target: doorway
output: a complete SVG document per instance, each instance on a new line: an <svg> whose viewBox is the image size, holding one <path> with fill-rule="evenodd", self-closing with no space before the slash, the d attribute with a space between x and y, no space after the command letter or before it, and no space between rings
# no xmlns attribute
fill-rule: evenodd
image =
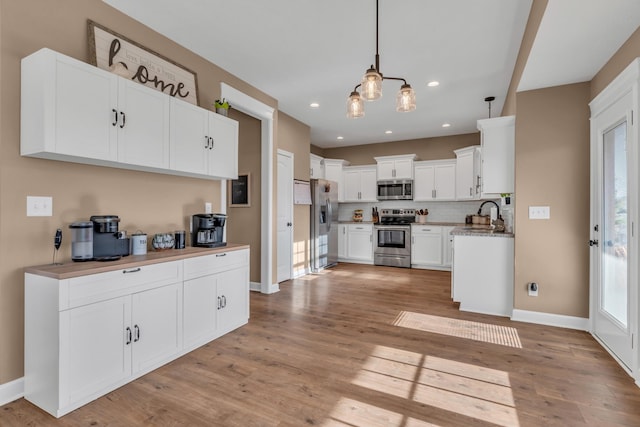
<svg viewBox="0 0 640 427"><path fill-rule="evenodd" d="M294 174L293 169L294 166L293 153L278 149L277 174L277 219L276 223L277 241L277 283L292 279L293 255L293 178Z"/></svg>
<svg viewBox="0 0 640 427"><path fill-rule="evenodd" d="M592 103L591 180L591 235L589 243L591 247L590 259L591 277L591 310L592 332L595 337L618 361L632 376L637 365L638 289L637 253L637 237L634 229L637 221L637 170L638 166L637 151L637 129L633 117L635 104L634 91L627 90L608 100L607 104L597 102L598 98ZM607 88L599 98L606 96Z"/></svg>

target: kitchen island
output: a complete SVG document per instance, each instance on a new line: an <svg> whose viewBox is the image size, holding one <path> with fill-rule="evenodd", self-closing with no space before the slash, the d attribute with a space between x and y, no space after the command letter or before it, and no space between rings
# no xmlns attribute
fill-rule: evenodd
<svg viewBox="0 0 640 427"><path fill-rule="evenodd" d="M460 310L511 317L513 309L514 263L514 237L513 233L498 232L491 229L483 229L468 227L457 227L450 233L453 237L452 296L453 300L460 303Z"/></svg>

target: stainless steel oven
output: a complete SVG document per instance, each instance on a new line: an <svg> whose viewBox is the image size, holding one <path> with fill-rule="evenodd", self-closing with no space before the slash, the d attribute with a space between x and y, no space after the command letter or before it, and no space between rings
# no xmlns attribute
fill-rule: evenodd
<svg viewBox="0 0 640 427"><path fill-rule="evenodd" d="M382 209L380 212L380 224L374 225L374 264L379 265L411 268L411 228L410 224L415 220L415 209Z"/></svg>
<svg viewBox="0 0 640 427"><path fill-rule="evenodd" d="M411 227L408 225L374 225L374 265L380 265L410 268L411 264L411 239L410 235Z"/></svg>

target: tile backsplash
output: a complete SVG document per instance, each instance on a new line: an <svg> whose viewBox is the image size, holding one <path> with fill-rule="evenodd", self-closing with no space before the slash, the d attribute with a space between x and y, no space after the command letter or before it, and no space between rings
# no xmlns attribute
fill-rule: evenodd
<svg viewBox="0 0 640 427"><path fill-rule="evenodd" d="M466 215L477 213L478 209L483 201L453 201L447 202L443 201L433 202L393 201L379 201L381 202L363 203L339 203L339 221L351 221L355 209L363 209L363 221L372 221L372 208L377 207L379 212L381 209L398 208L428 209L429 213L428 218L428 222L451 222L464 223ZM491 205L483 207L483 214L489 214ZM493 200L500 205L500 199Z"/></svg>

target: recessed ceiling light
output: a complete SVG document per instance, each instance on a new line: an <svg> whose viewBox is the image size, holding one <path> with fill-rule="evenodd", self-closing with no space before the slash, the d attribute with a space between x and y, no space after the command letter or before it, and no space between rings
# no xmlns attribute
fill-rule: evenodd
<svg viewBox="0 0 640 427"><path fill-rule="evenodd" d="M444 128L447 128L451 126L451 124L449 123L446 123L442 124L443 129Z"/></svg>
<svg viewBox="0 0 640 427"><path fill-rule="evenodd" d="M320 105L318 104L320 103L314 102L310 104L310 107L313 108L319 108Z"/></svg>
<svg viewBox="0 0 640 427"><path fill-rule="evenodd" d="M392 130L387 130L386 129L385 134L392 134Z"/></svg>
<svg viewBox="0 0 640 427"><path fill-rule="evenodd" d="M345 138L343 136L339 136L338 135L337 140L342 140Z"/></svg>
<svg viewBox="0 0 640 427"><path fill-rule="evenodd" d="M440 83L437 81L431 81L426 85L429 87L435 87L439 85Z"/></svg>

